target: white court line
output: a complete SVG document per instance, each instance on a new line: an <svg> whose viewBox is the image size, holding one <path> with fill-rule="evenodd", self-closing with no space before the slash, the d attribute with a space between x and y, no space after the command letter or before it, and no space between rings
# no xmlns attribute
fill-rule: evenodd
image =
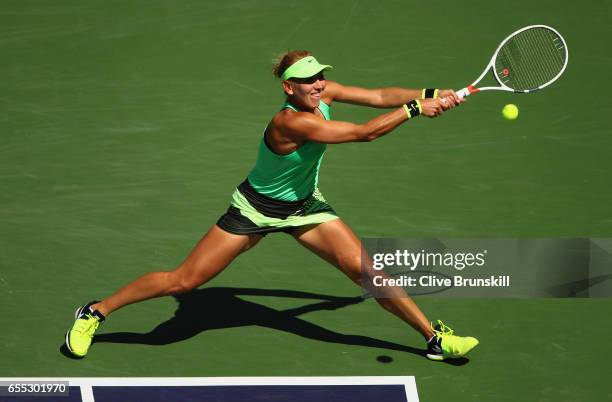
<svg viewBox="0 0 612 402"><path fill-rule="evenodd" d="M93 390L91 386L87 385L81 385L80 388L81 392L81 396L82 402L95 402L95 400L93 394Z"/></svg>
<svg viewBox="0 0 612 402"><path fill-rule="evenodd" d="M58 377L0 378L0 381L21 382L48 381L68 381L70 386L80 386L83 402L94 402L92 387L97 386L221 386L248 386L301 385L403 385L405 390L408 402L419 402L415 376L344 376L342 377L182 377L131 377L127 378L109 377L82 377L64 378Z"/></svg>

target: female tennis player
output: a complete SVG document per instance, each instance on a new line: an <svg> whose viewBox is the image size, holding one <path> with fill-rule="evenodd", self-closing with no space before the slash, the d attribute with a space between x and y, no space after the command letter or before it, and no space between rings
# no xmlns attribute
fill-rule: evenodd
<svg viewBox="0 0 612 402"><path fill-rule="evenodd" d="M172 271L147 273L101 301L93 301L76 309L74 326L66 333L66 345L73 355L86 356L96 330L109 314L126 305L156 297L188 292L210 281L239 255L253 247L268 233L283 232L290 234L302 245L344 272L353 282L367 289L372 287L373 273L369 257L362 254L361 242L348 226L340 219L318 190L317 185L321 162L327 145L359 141L372 141L389 133L403 123L420 115L436 117L464 101L451 90L387 88L369 89L342 85L325 79L324 72L333 68L320 63L307 51L291 51L282 56L272 70L280 80L287 99L284 105L272 118L264 131L255 165L247 177L235 190L228 210L204 236L183 263ZM462 357L479 342L474 338L457 336L439 320L435 328L402 289L388 287L377 301L381 306L407 323L424 336L427 346L427 357L434 360ZM330 106L335 101L373 107L394 109L362 124L330 120Z"/></svg>

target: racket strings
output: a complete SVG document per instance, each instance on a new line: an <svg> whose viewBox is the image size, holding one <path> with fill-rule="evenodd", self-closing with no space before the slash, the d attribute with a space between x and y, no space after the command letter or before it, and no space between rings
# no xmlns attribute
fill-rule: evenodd
<svg viewBox="0 0 612 402"><path fill-rule="evenodd" d="M497 75L505 85L516 90L526 90L539 88L555 79L562 70L565 64L567 53L563 41L554 31L543 27L535 27L518 33L507 41L500 50L496 59L495 67Z"/></svg>
<svg viewBox="0 0 612 402"><path fill-rule="evenodd" d="M537 39L534 40L533 35L529 35L529 31L525 31L525 35L516 37L516 39L520 49L525 53L526 59L530 61L531 66L525 66L520 75L517 76L517 84L523 89L536 88L544 83L548 81L547 75L550 69L546 61L541 54L537 54L543 51L543 47L537 49L529 44L536 43ZM525 73L526 67L530 67L529 74ZM554 77L553 74L550 78Z"/></svg>
<svg viewBox="0 0 612 402"><path fill-rule="evenodd" d="M558 52L554 52L553 33L545 28L541 30L530 30L526 31L527 35L522 38L525 47L528 47L533 58L537 65L534 71L532 85L542 85L555 77L564 64L562 58L560 58ZM529 43L537 44L542 42L543 46L536 48L529 46Z"/></svg>
<svg viewBox="0 0 612 402"><path fill-rule="evenodd" d="M527 63L519 70L515 71L516 75L515 83L516 89L528 89L535 88L546 83L556 75L554 59L554 54L551 58L549 42L546 42L547 38L540 34L546 34L546 31L526 30L523 35L517 35L516 39L518 50L522 55Z"/></svg>
<svg viewBox="0 0 612 402"><path fill-rule="evenodd" d="M520 39L522 42L522 47L529 50L529 61L534 65L526 71L532 74L524 74L527 85L534 89L548 82L556 77L563 67L564 61L557 52L552 51L554 47L553 40L553 32L547 29L535 29L526 31L526 35Z"/></svg>
<svg viewBox="0 0 612 402"><path fill-rule="evenodd" d="M517 89L533 88L537 87L539 82L545 81L544 75L543 71L547 69L545 65L537 54L537 51L529 44L532 42L528 31L524 31L523 35L518 35L513 38L504 49L505 58L510 62L511 70L510 78L506 84ZM530 67L529 74L525 73L528 67ZM530 61L530 66L526 66L526 61Z"/></svg>

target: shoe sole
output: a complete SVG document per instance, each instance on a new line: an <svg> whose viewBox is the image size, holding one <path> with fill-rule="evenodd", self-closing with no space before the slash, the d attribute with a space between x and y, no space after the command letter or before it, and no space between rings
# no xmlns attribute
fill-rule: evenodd
<svg viewBox="0 0 612 402"><path fill-rule="evenodd" d="M441 361L445 360L445 357L442 355L426 354L426 357L431 360L436 361Z"/></svg>
<svg viewBox="0 0 612 402"><path fill-rule="evenodd" d="M451 356L447 356L435 354L426 354L426 357L431 360L436 361L442 361L448 359L456 359L464 357L473 349L479 344L477 342L473 347L463 354L461 355Z"/></svg>

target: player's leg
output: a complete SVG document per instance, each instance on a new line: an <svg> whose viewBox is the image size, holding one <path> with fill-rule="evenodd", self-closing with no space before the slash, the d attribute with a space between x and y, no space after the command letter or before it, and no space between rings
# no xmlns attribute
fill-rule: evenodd
<svg viewBox="0 0 612 402"><path fill-rule="evenodd" d="M362 247L361 242L348 226L339 219L300 229L293 233L294 237L303 245L344 272L354 282L368 289L372 288L373 278L376 274L384 276L383 271L375 271L372 267L372 261ZM377 297L377 301L381 306L409 324L421 334L427 342L427 357L433 360L441 360L463 356L478 344L478 340L472 337L463 337L455 336L452 331L440 321L438 326L434 330L424 314L409 296L399 287L376 288L376 294L384 297Z"/></svg>
<svg viewBox="0 0 612 402"><path fill-rule="evenodd" d="M107 316L115 310L128 304L156 297L187 292L209 281L222 271L239 254L255 246L262 237L261 235L238 235L227 232L214 225L202 238L182 264L172 271L164 271L148 273L135 280L100 302L92 305L93 309L100 311L103 315Z"/></svg>
<svg viewBox="0 0 612 402"><path fill-rule="evenodd" d="M101 322L112 312L126 305L156 297L187 292L209 281L222 271L236 256L256 245L262 236L254 234L248 235L238 235L227 232L214 225L202 238L182 264L173 270L148 273L135 280L108 297L99 302L93 302L79 308L75 314L76 320L72 328L66 335L66 345L71 352L78 356L84 356L88 351L93 335Z"/></svg>
<svg viewBox="0 0 612 402"><path fill-rule="evenodd" d="M362 247L361 242L348 226L339 218L331 221L297 230L293 235L301 244L344 272L352 281L359 285L367 286L363 281L375 275L367 254L362 255ZM427 318L410 297L401 289L394 287L388 287L380 290L387 297L375 299L381 306L409 324L428 340L432 337L434 333Z"/></svg>

